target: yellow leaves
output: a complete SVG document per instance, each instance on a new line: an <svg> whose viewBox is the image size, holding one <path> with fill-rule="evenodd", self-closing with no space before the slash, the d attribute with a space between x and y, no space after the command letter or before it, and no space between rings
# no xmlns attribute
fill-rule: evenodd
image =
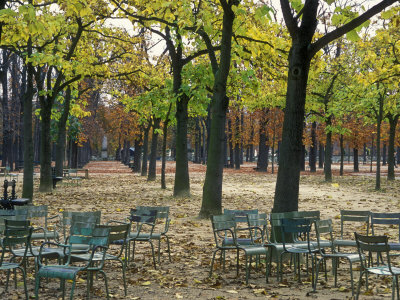
<svg viewBox="0 0 400 300"><path fill-rule="evenodd" d="M143 286L147 286L151 285L151 282L149 281L144 281L146 282L142 282L141 285Z"/></svg>

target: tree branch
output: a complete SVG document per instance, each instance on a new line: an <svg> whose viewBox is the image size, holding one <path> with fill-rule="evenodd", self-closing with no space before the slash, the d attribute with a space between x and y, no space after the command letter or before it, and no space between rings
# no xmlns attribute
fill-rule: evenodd
<svg viewBox="0 0 400 300"><path fill-rule="evenodd" d="M368 10L358 17L354 19L346 24L338 28L327 34L321 38L311 45L309 52L311 58L321 49L332 41L342 36L348 32L356 28L361 25L372 17L399 0L384 0L379 3ZM287 2L287 0L281 0L281 3L285 1Z"/></svg>

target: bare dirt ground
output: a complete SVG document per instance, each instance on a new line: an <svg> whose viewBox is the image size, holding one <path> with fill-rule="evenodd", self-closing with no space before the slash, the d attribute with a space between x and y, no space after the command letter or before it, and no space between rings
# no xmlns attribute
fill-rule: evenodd
<svg viewBox="0 0 400 300"><path fill-rule="evenodd" d="M168 262L168 256L163 242L161 263L155 270L152 265L149 244L138 244L134 263L127 269L128 296L124 297L121 271L117 263L107 263L104 269L108 275L111 298L120 299L311 299L351 299L348 265L341 264L338 288L334 287L332 274L328 277L328 281L321 280L315 293L311 293L311 284L302 271L303 283L299 284L293 277L291 270L286 266L283 282L276 282L275 265L268 284L262 270L252 270L249 285L245 284L244 267L237 278L236 276L234 256L228 256L227 268L224 272L218 263L212 278L208 277L209 268L214 244L210 221L198 219L197 215L200 209L205 166L190 164L192 197L188 198L176 199L172 197L174 163L168 162L167 190L160 189L159 177L156 182L147 182L146 178L133 173L126 167L117 162L92 162L86 166L89 170L90 179L82 181L81 186L68 186L60 185L51 194L40 194L36 189L34 204L48 204L52 215L62 210L81 211L102 210L102 222L112 219L125 220L129 213L130 209L138 205L155 205L170 206L171 223L169 233L171 241L171 250L172 262ZM311 176L306 171L301 178L299 210L321 210L321 218L333 218L336 232L340 229L339 209L369 210L383 212L399 212L399 201L400 185L398 181L388 182L382 177L382 190L378 192L374 191L374 175L369 173L369 166L362 166L362 176L334 176L333 183L324 183L321 171ZM269 173L258 173L253 170L255 164L245 164L241 171L227 169L224 174L223 203L224 208L239 209L257 208L262 212L271 212L276 176ZM370 290L366 293L363 287L361 299L389 299L391 295L391 281L371 277ZM59 284L55 279L49 282L43 281L40 293L41 299L59 299L61 295L57 288ZM5 277L4 272L0 274L0 299L23 299L23 289L20 284L16 290L11 286L9 292L5 292ZM105 291L102 277L94 282L93 299L105 299ZM86 283L84 276L79 279L75 292L75 299L85 299ZM29 295L33 296L34 277L31 263L28 276ZM394 239L398 239L397 227L384 231ZM352 232L358 228L349 228L349 237ZM355 271L356 284L359 272ZM352 169L349 164L346 169ZM20 180L18 188L20 193Z"/></svg>

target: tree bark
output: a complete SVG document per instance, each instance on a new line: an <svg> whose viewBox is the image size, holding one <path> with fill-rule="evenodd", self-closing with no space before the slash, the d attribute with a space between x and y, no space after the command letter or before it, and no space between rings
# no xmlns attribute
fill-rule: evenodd
<svg viewBox="0 0 400 300"><path fill-rule="evenodd" d="M24 138L23 142L24 148L24 155L23 186L22 197L30 199L31 203L33 200L33 157L34 153L32 145L33 145L32 126L32 111L33 107L32 103L34 92L33 80L34 74L34 69L31 61L27 61L27 72L26 89L24 93L23 100L23 132ZM32 55L32 40L29 38L27 45L27 56L29 59Z"/></svg>
<svg viewBox="0 0 400 300"><path fill-rule="evenodd" d="M359 160L358 162L359 157L358 152L358 148L353 148L353 158L354 156L353 160L354 170L352 171L356 172L359 172Z"/></svg>
<svg viewBox="0 0 400 300"><path fill-rule="evenodd" d="M157 130L159 129L161 120L160 118L155 118L153 122L152 140L151 145L151 149L149 165L148 177L147 180L150 181L155 181L156 179L156 168L157 154L157 150L158 138L159 134Z"/></svg>
<svg viewBox="0 0 400 300"><path fill-rule="evenodd" d="M396 134L396 129L399 117L399 115L392 116L394 115L390 114L388 115L389 125L389 135L388 156L388 175L387 179L390 180L395 180L395 174L394 170L396 157L395 156L394 146L395 142Z"/></svg>
<svg viewBox="0 0 400 300"><path fill-rule="evenodd" d="M381 186L381 171L380 173L381 167L380 165L381 161L381 151L380 147L381 143L381 125L383 118L383 110L384 94L383 94L379 96L379 107L377 117L377 129L376 146L377 150L376 157L377 157L376 162L376 179L375 190L380 190Z"/></svg>
<svg viewBox="0 0 400 300"><path fill-rule="evenodd" d="M172 102L169 106L168 111L165 118L163 128L163 134L162 153L162 157L161 176L161 187L162 189L166 189L166 181L165 177L166 169L166 151L167 141L168 127L171 109L172 109Z"/></svg>
<svg viewBox="0 0 400 300"><path fill-rule="evenodd" d="M311 131L311 143L309 155L309 160L310 172L316 172L316 168L317 152L316 130L316 124L315 120L312 124Z"/></svg>
<svg viewBox="0 0 400 300"><path fill-rule="evenodd" d="M340 176L343 176L344 174L344 157L345 153L344 148L344 142L343 140L344 138L342 134L340 136Z"/></svg>
<svg viewBox="0 0 400 300"><path fill-rule="evenodd" d="M324 163L324 169L325 181L327 182L331 182L332 180L332 172L331 168L332 162L332 132L330 131L329 130L326 134L325 156ZM332 123L327 121L327 125L329 125Z"/></svg>
<svg viewBox="0 0 400 300"><path fill-rule="evenodd" d="M231 58L231 50L233 23L235 16L231 6L236 2L230 2L228 3L224 0L220 0L224 11L219 67L217 64L215 54L210 47L210 43L207 44L214 74L214 80L212 106L212 114L210 138L208 153L207 167L205 180L203 188L203 194L201 210L199 215L204 218L208 218L210 215L221 214L222 210L222 192L223 170L223 144L225 132L225 127L226 115L229 103L229 99L226 95L227 80L230 68Z"/></svg>
<svg viewBox="0 0 400 300"><path fill-rule="evenodd" d="M56 149L55 170L56 176L61 177L63 176L63 170L65 157L66 131L66 126L69 114L70 108L71 93L71 89L68 87L65 94L63 110L62 114L58 122L58 131L56 145Z"/></svg>
<svg viewBox="0 0 400 300"><path fill-rule="evenodd" d="M150 121L149 124L144 128L143 147L143 158L142 163L141 176L147 176L148 152L148 142L149 132L151 125Z"/></svg>
<svg viewBox="0 0 400 300"><path fill-rule="evenodd" d="M133 172L138 173L140 173L141 167L141 161L142 147L141 142L142 136L141 136L137 138L136 138L134 142L135 151L134 154L134 159Z"/></svg>

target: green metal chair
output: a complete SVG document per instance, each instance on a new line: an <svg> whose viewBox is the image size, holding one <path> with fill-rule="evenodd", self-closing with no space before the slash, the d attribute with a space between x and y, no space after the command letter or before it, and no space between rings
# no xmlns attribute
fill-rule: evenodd
<svg viewBox="0 0 400 300"><path fill-rule="evenodd" d="M321 257L318 261L316 269L316 274L315 279L314 290L315 292L318 281L319 269L321 263L325 264L327 259L332 259L332 269L335 277L334 282L336 288L337 286L337 269L339 264L339 260L342 259L347 260L349 263L350 277L352 296L354 296L353 269L353 263L360 262L360 257L358 253L348 253L338 252L335 247L334 240L332 224L332 219L326 220L318 220L315 222L315 226L317 238L317 245L318 253ZM320 241L325 241L321 238L324 236L327 240L331 241L331 246L328 253L327 248L322 246ZM327 276L325 271L325 279L327 282Z"/></svg>
<svg viewBox="0 0 400 300"><path fill-rule="evenodd" d="M92 262L107 261L117 261L121 263L123 277L124 289L125 296L127 295L126 274L126 260L121 259L122 255L125 251L127 243L127 238L130 228L130 224L117 221L110 221L105 225L97 225L96 228L108 228L110 231L108 242L110 243L106 246L112 251L113 245L119 246L119 250L118 250L116 255L111 254L107 252L104 258L101 254L97 253L91 258L92 253L79 254L71 253L71 261L84 261L86 262L92 259Z"/></svg>
<svg viewBox="0 0 400 300"><path fill-rule="evenodd" d="M59 240L59 234L56 229L56 224L54 224L54 228L50 228L49 220L58 220L59 215L49 216L48 213L48 205L43 205L37 206L29 205L27 206L14 206L16 216L20 215L24 215L30 220L32 225L35 225L34 228L39 228L38 230L34 230L31 239L32 240Z"/></svg>
<svg viewBox="0 0 400 300"><path fill-rule="evenodd" d="M87 276L88 280L87 285L87 299L90 299L90 290L92 275L92 273L99 273L103 275L106 289L107 299L109 299L109 294L108 290L107 277L103 270L104 262L106 255L108 240L110 232L110 228L86 228L78 226L73 226L71 229L71 234L69 237L67 245L58 243L48 242L43 243L41 247L37 261L39 266L39 269L36 276L35 289L35 299L39 299L39 288L41 278L59 278L61 282L62 297L64 300L65 288L65 280L71 280L72 284L70 298L72 300L75 287L77 274L83 272L88 272ZM65 264L43 264L42 250L46 247L52 247L50 246L61 247L64 249ZM71 250L73 244L85 244L91 246L89 258L84 266L75 266L71 264L72 260L72 254ZM93 260L94 257L101 258L98 260Z"/></svg>
<svg viewBox="0 0 400 300"><path fill-rule="evenodd" d="M400 299L398 276L400 276L400 268L391 265L390 247L389 245L387 236L371 236L361 235L355 232L355 239L361 263L361 268L359 281L357 290L356 299L359 297L363 276L365 275L366 288L368 291L368 274L388 276L392 276L392 299L395 299L395 289L396 291L397 299Z"/></svg>
<svg viewBox="0 0 400 300"><path fill-rule="evenodd" d="M340 238L334 241L336 247L338 247L338 251L340 251L340 247L357 247L356 242L353 238L352 232L348 232L347 235L345 229L345 224L352 224L351 228L354 228L354 226L358 225L357 231L360 232L360 230L364 231L367 236L369 234L370 220L370 216L371 212L369 211L342 210L340 210L341 220L341 229Z"/></svg>
<svg viewBox="0 0 400 300"><path fill-rule="evenodd" d="M133 244L132 249L132 261L134 260L135 252L136 242L146 242L150 244L152 253L154 267L156 270L156 264L153 241L152 237L157 220L157 216L158 214L157 210L140 209L139 208L135 209L131 209L129 219L131 223L131 229L128 238L127 244L128 264L130 260L130 247L131 243Z"/></svg>
<svg viewBox="0 0 400 300"><path fill-rule="evenodd" d="M236 251L237 276L239 273L239 255L240 251L243 251L245 258L246 280L247 285L249 279L252 256L256 256L263 255L267 258L268 253L267 249L264 245L265 240L263 235L265 232L258 226L244 229L250 234L251 244L240 244L237 240L237 234L238 232L234 215L229 214L227 215L218 215L211 218L216 248L213 253L209 276L211 277L212 275L215 257L217 252L220 251L223 253L227 250L232 250ZM227 237L233 239L233 245L227 245L223 242ZM268 271L268 264L266 258L266 276ZM255 239L251 238L253 237L258 237Z"/></svg>
<svg viewBox="0 0 400 300"><path fill-rule="evenodd" d="M389 242L390 250L400 251L400 213L375 213L371 212L370 217L370 223L371 231L372 235L378 235L379 228L382 233L387 232L388 227L394 228L396 225L398 232L397 241L393 242ZM392 256L396 255L400 255L400 253L391 253ZM383 227L385 231L382 230L382 226Z"/></svg>
<svg viewBox="0 0 400 300"><path fill-rule="evenodd" d="M73 220L79 221L82 220L89 219L93 219L93 217L96 221L96 224L100 224L101 218L101 211L94 211L86 212L78 211L80 212L68 211L63 211L60 217L59 227L59 231L63 234L64 240L68 237L69 233Z"/></svg>
<svg viewBox="0 0 400 300"><path fill-rule="evenodd" d="M26 255L29 245L32 232L32 227L24 228L6 229L4 232L4 236L1 240L1 248L2 248L0 260L0 270L6 270L9 275L10 270L20 270L22 274L24 285L25 295L26 299L29 299L27 288L26 279L26 273L23 267L25 263ZM6 253L11 253L20 248L22 248L25 254L20 262L15 262L12 260L9 262L5 261L6 259ZM8 289L9 278L7 275L6 292ZM16 281L16 274L14 272L15 280ZM15 287L18 286L15 281Z"/></svg>
<svg viewBox="0 0 400 300"><path fill-rule="evenodd" d="M310 235L312 223L311 219L306 218L304 219L289 219L285 218L281 220L281 225L280 223L282 241L283 245L283 249L280 260L282 263L282 257L285 253L289 253L294 259L294 273L296 276L296 265L297 263L298 279L301 283L300 268L300 255L305 255L311 257L312 270L312 284L314 284L314 271L316 256L317 249L311 244L310 239ZM292 236L296 237L300 236L306 239L300 243L292 243L292 238L290 238L289 245L286 244L286 240L288 236ZM281 266L281 270L283 270L283 266ZM307 275L308 273L308 267L307 268ZM308 265L308 259L306 264ZM304 245L305 242L306 248Z"/></svg>
<svg viewBox="0 0 400 300"><path fill-rule="evenodd" d="M157 210L157 220L156 225L151 236L152 239L158 241L158 262L160 265L161 247L161 240L165 237L167 244L167 249L170 263L171 262L170 243L169 238L167 234L169 229L170 220L169 215L169 206L138 206L137 209L142 210Z"/></svg>

